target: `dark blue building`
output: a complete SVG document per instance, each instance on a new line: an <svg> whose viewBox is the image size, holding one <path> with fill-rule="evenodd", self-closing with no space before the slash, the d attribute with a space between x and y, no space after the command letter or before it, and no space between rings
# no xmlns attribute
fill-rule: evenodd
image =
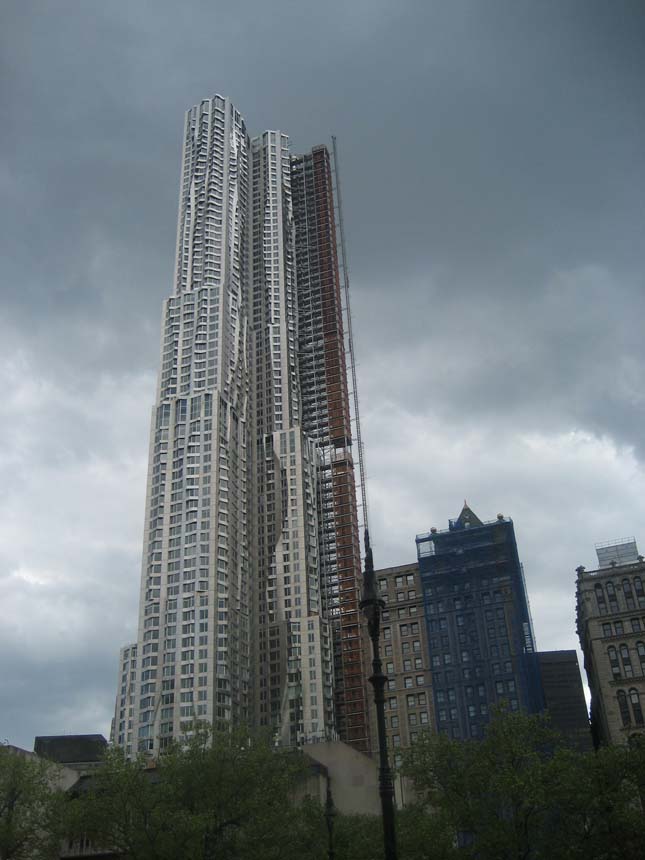
<svg viewBox="0 0 645 860"><path fill-rule="evenodd" d="M465 503L458 519L449 521L449 529L418 535L416 540L431 666L436 728L457 738L480 737L488 720L491 707L503 701L511 709L536 713L544 708L539 669L522 567L519 559L512 520L501 515L491 522L482 522Z"/></svg>

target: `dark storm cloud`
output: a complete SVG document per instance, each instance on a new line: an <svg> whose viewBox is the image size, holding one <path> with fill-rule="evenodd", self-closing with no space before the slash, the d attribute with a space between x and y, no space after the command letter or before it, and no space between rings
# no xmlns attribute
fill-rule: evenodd
<svg viewBox="0 0 645 860"><path fill-rule="evenodd" d="M547 604L560 594L560 629L571 616L571 583L560 578L598 540L641 528L645 504L641 504L645 357L640 330L645 292L642 232L645 209L643 6L636 2L391 2L372 0L319 4L296 2L15 2L0 12L0 245L3 444L0 448L0 535L0 608L3 639L0 735L28 744L30 732L107 729L118 648L135 628L148 417L157 365L161 300L171 291L182 118L189 105L216 92L231 96L254 132L277 126L290 133L296 151L338 135L374 520L381 526L383 561L408 560L414 548L409 531L444 524L465 494L485 517L515 511L545 629L555 629ZM40 623L47 672L12 620L31 607ZM571 515L568 538L553 539L563 499L574 492L586 500ZM23 720L26 709L41 713L40 724Z"/></svg>

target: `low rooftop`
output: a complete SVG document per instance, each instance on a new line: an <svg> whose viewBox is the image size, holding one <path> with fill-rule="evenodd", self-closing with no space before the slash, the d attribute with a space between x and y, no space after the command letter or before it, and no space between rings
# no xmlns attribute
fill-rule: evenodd
<svg viewBox="0 0 645 860"><path fill-rule="evenodd" d="M108 745L106 738L99 734L84 735L36 736L34 744L34 752L39 756L61 764L74 763L88 763L101 761Z"/></svg>

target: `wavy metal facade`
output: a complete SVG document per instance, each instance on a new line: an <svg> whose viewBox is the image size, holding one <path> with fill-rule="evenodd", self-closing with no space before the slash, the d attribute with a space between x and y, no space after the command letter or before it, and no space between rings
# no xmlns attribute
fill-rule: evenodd
<svg viewBox="0 0 645 860"><path fill-rule="evenodd" d="M363 750L368 742L364 674L360 660L358 602L360 563L349 411L329 156L325 147L292 159L287 135L275 130L250 139L242 116L229 100L217 95L188 110L185 121L173 296L164 301L161 364L151 430L136 665L136 683L118 687L113 739L129 753L156 753L193 730L195 723L271 725L277 741L288 745L340 735Z"/></svg>

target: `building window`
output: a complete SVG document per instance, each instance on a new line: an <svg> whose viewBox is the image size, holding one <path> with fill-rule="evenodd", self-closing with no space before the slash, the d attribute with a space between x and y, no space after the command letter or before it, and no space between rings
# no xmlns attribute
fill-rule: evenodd
<svg viewBox="0 0 645 860"><path fill-rule="evenodd" d="M642 581L640 576L638 576L633 579L634 589L640 607L645 607L645 593L643 589Z"/></svg>
<svg viewBox="0 0 645 860"><path fill-rule="evenodd" d="M629 652L628 646L625 644L620 644L620 652L623 665L623 670L626 677L633 677L633 669Z"/></svg>
<svg viewBox="0 0 645 860"><path fill-rule="evenodd" d="M629 579L625 578L622 583L623 587L623 591L625 598L627 608L630 609L636 608L635 607L634 597Z"/></svg>
<svg viewBox="0 0 645 860"><path fill-rule="evenodd" d="M610 609L613 613L618 611L618 605L616 593L615 588L613 582L609 581L606 584L606 590L609 601Z"/></svg>
<svg viewBox="0 0 645 860"><path fill-rule="evenodd" d="M610 623L603 623L602 626L603 637L608 637L612 636L612 628Z"/></svg>
<svg viewBox="0 0 645 860"><path fill-rule="evenodd" d="M645 677L645 643L641 641L636 643L636 648L641 666L641 672Z"/></svg>
<svg viewBox="0 0 645 860"><path fill-rule="evenodd" d="M621 690L617 692L617 697L622 723L624 727L625 727L630 725L631 721L626 692Z"/></svg>
<svg viewBox="0 0 645 860"><path fill-rule="evenodd" d="M633 618L630 620L632 632L636 633L641 632L641 624L639 619L637 618Z"/></svg>
<svg viewBox="0 0 645 860"><path fill-rule="evenodd" d="M615 628L615 634L618 636L622 636L624 633L624 629L623 622L621 621L616 621L614 626Z"/></svg>
<svg viewBox="0 0 645 860"><path fill-rule="evenodd" d="M607 614L607 607L603 588L600 583L596 583L594 587L599 613L603 615Z"/></svg>
<svg viewBox="0 0 645 860"><path fill-rule="evenodd" d="M640 697L638 691L634 688L629 689L629 696L636 725L642 726L644 723L643 718L643 714L640 702Z"/></svg>
<svg viewBox="0 0 645 860"><path fill-rule="evenodd" d="M620 668L616 649L614 646L610 646L607 651L608 656L613 677L617 679L621 677Z"/></svg>

